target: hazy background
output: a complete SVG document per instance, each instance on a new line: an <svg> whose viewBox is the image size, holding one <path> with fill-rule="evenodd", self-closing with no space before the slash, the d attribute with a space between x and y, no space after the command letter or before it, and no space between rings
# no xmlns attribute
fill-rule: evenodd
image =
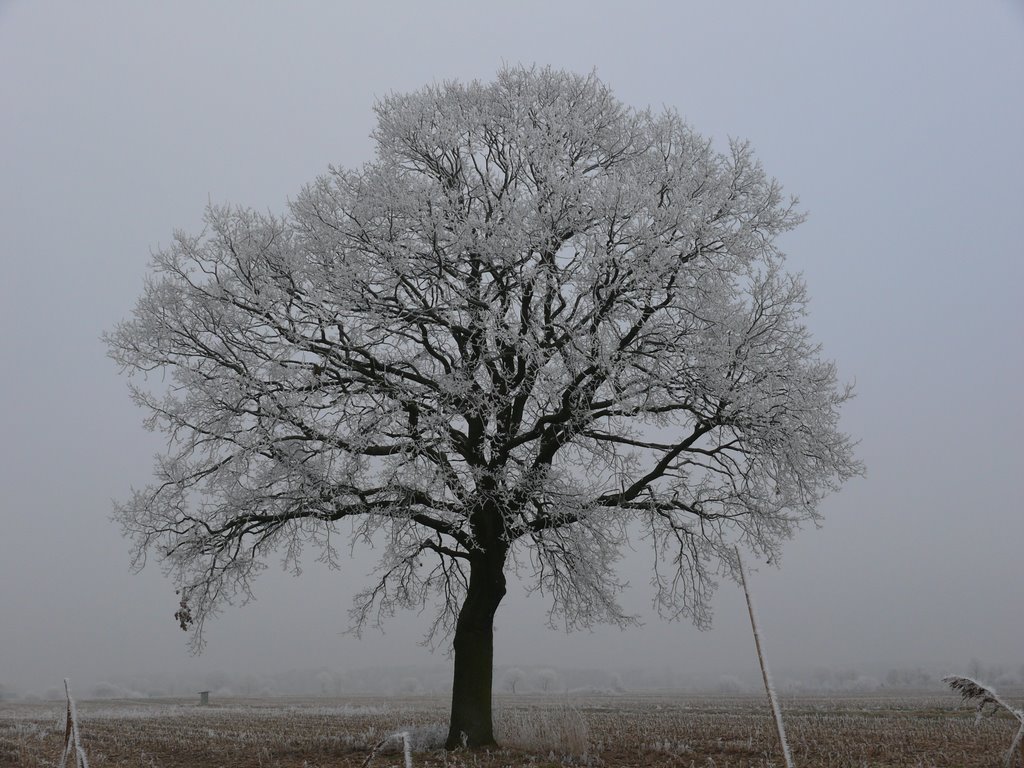
<svg viewBox="0 0 1024 768"><path fill-rule="evenodd" d="M276 211L329 164L356 165L370 158L374 99L448 78L490 80L502 63L540 64L599 74L629 105L672 105L723 148L728 135L751 139L767 170L801 199L812 218L782 242L813 296L809 324L860 394L845 410L844 428L857 437L870 473L824 504L825 527L806 531L788 546L781 568L762 567L752 579L770 660L782 678L818 668L881 675L894 666L963 671L972 657L1024 676L1024 517L1021 513L1024 247L1024 2L700 3L511 2L504 5L467 2L345 3L55 2L0 2L0 685L39 693L69 674L81 690L101 680L269 675L295 669L355 670L378 665L435 665L444 681L446 658L417 646L424 620L404 615L362 641L344 635L351 595L363 585L373 558L361 555L339 574L310 565L296 580L272 566L257 584L257 602L228 612L209 626L207 653L193 659L174 620L174 589L154 565L136 577L128 571L128 546L109 519L111 500L146 482L159 438L147 432L98 336L128 314L142 286L150 250L168 242L174 228L197 231L206 201L236 203ZM498 665L653 669L654 680L757 678L752 640L739 587L725 582L716 600L716 627L707 633L650 617L646 554L639 552L623 565L635 587L626 604L649 619L643 629L567 634L543 629L546 605L513 591L497 616Z"/></svg>

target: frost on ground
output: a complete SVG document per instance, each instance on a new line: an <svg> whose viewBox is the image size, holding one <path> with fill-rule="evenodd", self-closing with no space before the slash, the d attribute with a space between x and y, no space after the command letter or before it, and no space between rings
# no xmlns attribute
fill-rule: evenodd
<svg viewBox="0 0 1024 768"><path fill-rule="evenodd" d="M268 766L283 768L359 768L375 746L394 733L409 732L412 765L436 767L575 766L780 766L777 736L763 696L628 694L572 697L522 694L498 696L496 724L503 746L485 752L443 752L448 699L430 696L401 698L232 700L223 706L200 707L181 701L78 702L82 742L93 768ZM975 767L997 765L1018 726L1016 720L999 713L975 725L973 712L957 707L948 694L852 695L837 697L810 696L782 697L794 762L801 768L820 766L859 768L865 765ZM4 702L0 704L0 767L52 768L60 758L64 730L63 702ZM404 740L391 740L372 758L373 768L404 765Z"/></svg>

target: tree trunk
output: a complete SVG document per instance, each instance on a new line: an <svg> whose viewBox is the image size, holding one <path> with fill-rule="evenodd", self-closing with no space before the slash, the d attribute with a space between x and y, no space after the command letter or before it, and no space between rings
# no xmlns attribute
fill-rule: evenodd
<svg viewBox="0 0 1024 768"><path fill-rule="evenodd" d="M463 746L476 747L495 745L492 718L493 640L493 622L495 613L506 592L504 569L505 551L501 546L493 546L487 551L474 553L471 560L468 592L459 614L454 637L454 675L450 726L446 746L449 750Z"/></svg>

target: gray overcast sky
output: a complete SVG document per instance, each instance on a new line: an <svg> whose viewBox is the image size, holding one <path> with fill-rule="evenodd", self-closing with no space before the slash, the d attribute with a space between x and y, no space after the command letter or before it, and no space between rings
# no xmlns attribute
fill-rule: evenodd
<svg viewBox="0 0 1024 768"><path fill-rule="evenodd" d="M773 665L964 665L970 657L1022 665L1024 516L1021 510L1024 245L1024 4L1016 1L650 3L569 2L291 3L0 2L0 682L41 690L68 675L81 679L218 669L233 672L429 661L416 615L397 618L383 637L343 638L348 606L372 561L361 555L339 574L312 567L298 580L270 568L257 585L257 602L214 620L205 656L191 659L175 622L172 586L155 567L131 576L127 543L108 519L111 500L146 482L159 439L147 432L98 336L128 314L142 286L151 249L168 242L174 228L197 231L208 199L276 211L329 164L356 165L370 158L374 99L443 79L491 79L502 63L541 64L599 74L629 105L675 106L699 130L723 145L729 135L751 139L767 170L800 198L811 219L782 242L813 296L809 324L859 393L844 415L870 473L825 503L825 527L806 531L789 545L780 569L762 567L753 580ZM542 629L546 607L514 591L498 615L497 664L670 666L692 674L747 674L755 664L741 593L728 582L719 590L713 631L649 620L644 628L567 635ZM647 615L646 560L640 553L623 564L636 588L627 605Z"/></svg>

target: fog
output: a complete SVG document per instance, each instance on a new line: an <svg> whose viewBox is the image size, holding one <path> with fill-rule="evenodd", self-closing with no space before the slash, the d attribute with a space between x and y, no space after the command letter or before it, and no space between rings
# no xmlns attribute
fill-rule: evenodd
<svg viewBox="0 0 1024 768"><path fill-rule="evenodd" d="M177 599L155 562L136 576L129 569L128 545L110 519L111 501L146 483L161 439L147 431L99 337L129 313L144 283L149 255L178 228L197 232L208 200L276 211L329 164L355 166L370 158L374 99L448 79L491 79L502 64L533 63L599 74L628 105L673 106L721 148L731 135L751 140L764 165L811 215L781 241L792 269L804 273L812 299L809 326L858 393L843 414L869 472L823 504L824 526L799 533L774 567L760 562L751 580L770 661L783 681L848 670L880 679L891 669L966 670L972 661L1024 676L1021 506L1024 246L1024 9L1014 1L975 4L921 2L672 4L595 2L480 4L449 2L381 4L372 9L349 4L0 2L0 600L0 686L40 694L69 675L84 688L108 680L209 680L215 672L239 678L324 668L352 676L373 667L407 667L426 681L445 678L449 658L419 645L427 617L404 614L360 639L346 634L351 596L366 584L374 553L357 552L339 573L310 562L299 579L270 563L250 604L231 608L209 624L205 654L193 658L173 617ZM649 557L639 542L621 566L633 586L624 600L644 626L571 633L544 628L548 605L514 587L497 617L496 652L498 667L624 670L621 682L756 679L757 667L742 591L726 580L716 596L713 630L660 621L650 610Z"/></svg>

